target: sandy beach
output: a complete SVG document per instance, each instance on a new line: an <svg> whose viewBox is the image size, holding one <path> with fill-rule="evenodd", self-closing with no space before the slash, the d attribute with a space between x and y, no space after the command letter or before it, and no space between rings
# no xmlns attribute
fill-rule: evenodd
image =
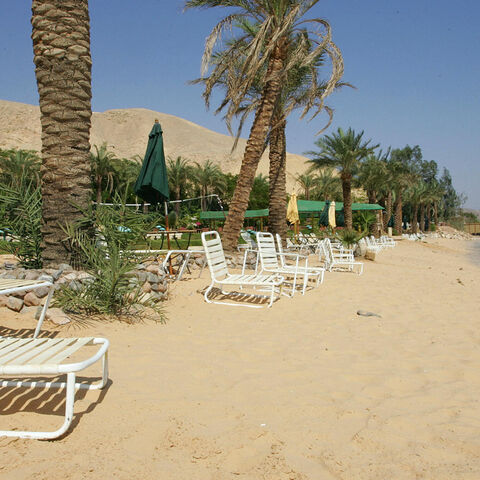
<svg viewBox="0 0 480 480"><path fill-rule="evenodd" d="M364 274L328 273L322 286L290 299L283 297L270 309L259 310L206 304L200 292L209 282L208 270L198 280L196 271L189 279L173 285L167 306L167 324L145 324L94 323L61 329L47 324L45 330L58 331L61 336L104 336L110 339L110 386L102 392L78 392L73 425L68 434L56 442L0 439L0 479L70 479L267 480L347 480L480 479L480 267L472 262L469 253L476 243L460 240L430 239L427 243L401 241L396 248L382 252L375 262L365 262ZM5 388L0 391L1 429L24 428L52 429L62 422L64 394L50 391ZM35 326L34 320L2 308L0 335L18 335ZM378 313L382 318L357 316L358 309Z"/></svg>

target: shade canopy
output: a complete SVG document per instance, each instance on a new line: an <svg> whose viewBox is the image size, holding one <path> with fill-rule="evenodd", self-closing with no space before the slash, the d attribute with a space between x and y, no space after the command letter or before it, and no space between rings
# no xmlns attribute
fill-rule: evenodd
<svg viewBox="0 0 480 480"><path fill-rule="evenodd" d="M228 215L229 211L204 211L200 213L200 220L225 220ZM245 213L245 218L259 218L268 217L269 213L268 209L262 209L258 210L247 210Z"/></svg>
<svg viewBox="0 0 480 480"><path fill-rule="evenodd" d="M168 178L165 160L162 131L160 123L156 121L149 135L147 148L140 173L134 187L135 194L147 202L154 204L161 202L168 201L169 197Z"/></svg>
<svg viewBox="0 0 480 480"><path fill-rule="evenodd" d="M324 210L326 206L328 207L329 203L323 201L301 200L297 200L298 210L300 214L310 214L307 216L318 216ZM376 204L358 203L352 203L352 211L359 211L370 210L374 211L385 209L380 205ZM334 202L336 212L343 211L343 202Z"/></svg>

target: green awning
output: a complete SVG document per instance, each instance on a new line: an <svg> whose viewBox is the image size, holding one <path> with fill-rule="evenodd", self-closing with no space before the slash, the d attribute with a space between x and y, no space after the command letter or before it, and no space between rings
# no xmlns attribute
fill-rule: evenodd
<svg viewBox="0 0 480 480"><path fill-rule="evenodd" d="M302 200L298 200L297 203L299 213L303 214L312 213L321 213L325 208L326 202L322 201ZM352 203L352 211L373 210L382 210L385 208L377 204L359 203ZM343 202L335 202L335 211L343 211Z"/></svg>
<svg viewBox="0 0 480 480"><path fill-rule="evenodd" d="M200 220L225 220L228 214L228 211L204 211L200 213ZM262 209L258 210L247 210L245 214L245 218L259 218L268 217L269 213L268 209Z"/></svg>

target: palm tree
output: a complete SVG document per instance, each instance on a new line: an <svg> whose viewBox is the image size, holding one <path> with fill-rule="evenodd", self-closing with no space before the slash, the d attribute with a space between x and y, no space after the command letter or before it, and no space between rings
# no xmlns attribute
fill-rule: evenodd
<svg viewBox="0 0 480 480"><path fill-rule="evenodd" d="M19 186L19 182L24 181L29 182L34 181L36 185L40 182L39 173L41 162L36 152L25 150L7 150L0 152L0 179L1 183L10 187Z"/></svg>
<svg viewBox="0 0 480 480"><path fill-rule="evenodd" d="M220 194L226 188L226 183L224 175L219 166L214 164L211 160L208 160L202 165L195 161L195 167L193 171L193 177L198 188L201 197L201 207L202 211L206 210L207 206L205 197L214 193Z"/></svg>
<svg viewBox="0 0 480 480"><path fill-rule="evenodd" d="M395 149L391 151L389 163L389 167L392 177L392 184L395 195L394 229L397 233L401 233L403 222L403 194L405 190L415 182L419 178L417 169L420 164L422 154L419 146L411 147L408 145L402 149Z"/></svg>
<svg viewBox="0 0 480 480"><path fill-rule="evenodd" d="M411 219L412 227L412 233L418 233L418 216L419 206L422 205L426 197L427 190L427 186L422 180L418 180L410 186L407 190L407 197L412 208L412 215Z"/></svg>
<svg viewBox="0 0 480 480"><path fill-rule="evenodd" d="M235 24L248 23L260 25L257 35L251 40L247 40L248 34L234 39L214 65L214 69L205 83L204 97L208 105L212 89L223 75L227 75L227 93L222 105L228 105L226 116L227 126L237 113L252 84L261 76L262 93L260 104L256 110L246 147L238 180L224 229L224 245L227 250L234 250L240 232L259 160L264 150L266 137L270 128L275 106L283 81L290 66L287 60L289 40L301 22L303 30L306 22L302 20L303 15L319 1L315 0L187 0L186 7L232 7L238 9L223 19L213 30L206 43L203 65L207 67L212 57L212 52L221 32ZM325 29L320 33L317 48L310 54L302 57L303 48L297 51L296 62L308 65L313 63L320 52L324 51L333 59L334 69L331 80L320 101L332 91L336 82L343 72L343 62L339 61L338 48L332 43L329 25L324 20L316 19L311 21ZM240 75L236 75L236 69L229 66L243 65Z"/></svg>
<svg viewBox="0 0 480 480"><path fill-rule="evenodd" d="M189 160L185 159L178 155L175 160L170 157L167 160L167 168L169 188L172 193L175 200L180 200L186 193L186 191L192 179L194 171ZM174 204L177 217L179 216L180 212L180 202Z"/></svg>
<svg viewBox="0 0 480 480"><path fill-rule="evenodd" d="M341 181L338 175L334 174L334 168L322 168L324 169L319 169L316 178L316 185L313 194L315 200L323 200L327 201L336 200L341 200L342 196L342 192Z"/></svg>
<svg viewBox="0 0 480 480"><path fill-rule="evenodd" d="M99 149L97 145L94 145L95 152L90 154L90 159L92 175L93 177L96 190L96 201L98 205L102 202L103 184L105 179L105 188L111 193L113 189L114 185L113 183L115 170L112 161L115 157L114 153L108 151L107 143L103 143Z"/></svg>
<svg viewBox="0 0 480 480"><path fill-rule="evenodd" d="M64 237L63 224L81 218L82 212L78 207L85 209L91 201L90 156L89 136L91 123L91 66L88 0L69 1L59 0L32 0L32 36L35 68L41 116L42 140L42 230L44 247L43 258L45 266L61 263L68 260L61 241Z"/></svg>
<svg viewBox="0 0 480 480"><path fill-rule="evenodd" d="M306 152L306 155L312 157L309 163L313 164L316 168L329 167L333 167L339 170L342 183L345 225L346 229L352 229L352 199L351 195L352 181L358 170L361 161L374 151L379 145L369 146L371 140L363 141L363 131L357 135L353 129L349 128L346 132L339 127L338 130L331 135L326 135L315 142L315 145L321 150Z"/></svg>
<svg viewBox="0 0 480 480"><path fill-rule="evenodd" d="M361 163L357 180L359 185L366 190L369 204L377 204L377 197L383 185L386 171L386 161L389 155L389 151L385 154L381 151L377 154L371 154Z"/></svg>
<svg viewBox="0 0 480 480"><path fill-rule="evenodd" d="M295 175L296 184L297 182L303 191L303 195L306 200L310 200L311 194L313 190L315 190L318 184L318 177L313 173L311 168L308 171L302 174Z"/></svg>

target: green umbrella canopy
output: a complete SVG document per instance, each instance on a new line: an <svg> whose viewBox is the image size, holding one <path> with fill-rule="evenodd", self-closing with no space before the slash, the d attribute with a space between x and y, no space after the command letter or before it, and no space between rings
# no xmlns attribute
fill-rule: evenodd
<svg viewBox="0 0 480 480"><path fill-rule="evenodd" d="M150 133L146 153L144 158L139 176L134 186L134 190L137 195L147 202L154 204L169 200L168 176L166 168L161 125L156 121Z"/></svg>

